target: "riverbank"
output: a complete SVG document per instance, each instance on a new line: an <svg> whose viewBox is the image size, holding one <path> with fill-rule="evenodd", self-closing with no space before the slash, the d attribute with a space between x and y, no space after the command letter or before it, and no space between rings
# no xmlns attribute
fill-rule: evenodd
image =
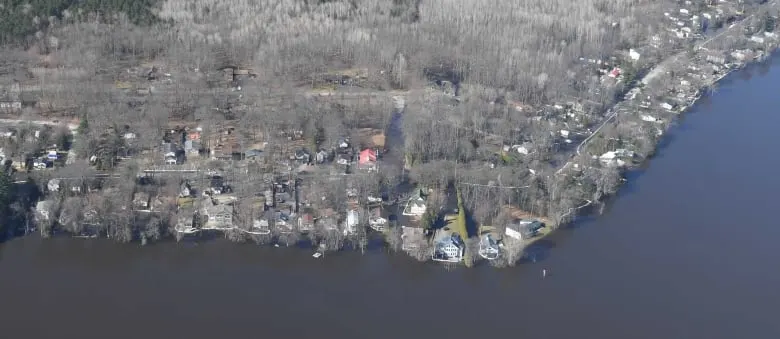
<svg viewBox="0 0 780 339"><path fill-rule="evenodd" d="M776 291L780 271L769 269L780 254L772 197L780 179L771 173L780 159L764 156L752 167L722 154L738 152L746 156L773 154L773 129L780 120L773 109L780 100L773 92L780 82L779 56L774 59L771 67L749 67L750 81L743 71L725 79L717 95L705 96L663 140L672 147L662 146L647 172L631 176L603 216L579 219L575 228L563 230L528 249L537 258L512 269L494 269L483 262L475 268L450 271L438 264L416 262L407 257L380 250L327 254L324 259L312 259L310 250L232 243L221 238L199 243L163 243L146 246L118 244L108 240L18 238L0 245L0 272L14 279L0 279L5 295L4 333L10 337L47 338L74 333L83 338L137 338L155 332L194 339L256 334L258 317L272 325L263 332L278 338L310 338L329 331L378 338L448 335L456 339L484 335L485 328L522 337L557 338L595 337L603 339L686 337L720 339L773 337L778 328L772 312L780 302ZM462 312L460 318L448 312L430 312L444 300L431 295L464 295L447 301L447 307L494 312ZM408 325L427 318L423 332L410 326L383 327L391 317ZM204 309L230 309L200 322ZM734 233L743 220L751 220L750 232ZM462 320L478 325L452 329L452 320ZM730 143L721 142L725 131L737 137ZM717 143L719 152L701 149ZM92 319L91 326L82 326L85 316ZM741 310L739 317L722 309ZM519 317L532 326L517 326ZM80 305L84 312L73 312L73 305ZM746 97L754 102L741 108ZM310 322L300 327L302 316ZM51 326L39 326L43 318Z"/></svg>
<svg viewBox="0 0 780 339"><path fill-rule="evenodd" d="M771 56L780 46L780 39L775 32L749 34L751 20L760 14L765 14L771 9L777 9L777 2L773 1L763 5L757 12L732 25L716 36L694 46L691 50L680 53L660 63L644 77L637 87L632 88L623 100L615 104L610 110L605 121L577 147L576 155L555 173L561 178L576 176L589 169L604 170L618 170L621 176L644 165L652 157L665 134L681 116L697 104L701 98L711 94L713 88L723 79L753 63L762 62ZM631 132L638 130L648 131L652 147L636 147L647 134L639 135ZM572 222L577 213L557 217L560 226ZM594 203L602 203L607 196L594 199ZM712 45L728 46L716 50ZM612 195L617 192L617 186Z"/></svg>
<svg viewBox="0 0 780 339"><path fill-rule="evenodd" d="M756 12L701 42L696 43L690 50L678 53L661 61L639 81L631 81L635 86L629 90L624 99L616 104L604 114L604 110L600 109L594 112L592 123L583 123L581 136L585 136L595 124L599 124L595 131L576 147L576 155L557 172L563 178L569 178L568 186L578 188L572 184L579 172L590 171L625 171L640 163L652 155L652 151L665 131L671 124L675 116L683 112L694 103L708 88L734 70L744 66L748 59L735 62L726 60L725 56L733 57L734 53L738 53L744 58L748 58L745 53L739 52L745 50L746 46L737 46L737 42L755 45L748 49L750 53L761 52L754 56L750 56L750 60L762 58L776 47L777 41L775 35L751 36L742 30L756 14ZM617 185L613 188L600 190L598 196L589 197L592 186L582 190L584 194L569 199L568 204L558 204L553 221L545 223L550 227L542 229L537 236L529 239L523 236L525 246L544 238L558 226L564 224L594 202L603 201L609 194L603 195L601 191L613 194L617 191ZM257 226L244 216L242 228L232 227L232 221L219 225L212 223L210 229L228 234L237 233L241 235L238 240L249 238L263 238L259 242L277 241L268 225L258 222ZM541 193L534 199L541 202L527 209L541 215L553 215L546 206L537 206L549 202L555 203L557 199L563 199L557 190L559 185L545 181L539 185ZM161 232L157 233L140 231L136 233L127 231L122 239L126 241L145 240L148 232L153 240L171 233ZM549 174L564 161L550 161L547 173L529 167L530 177L542 178L547 176L541 174ZM171 213L160 218L147 218L153 229L158 224L171 224L173 211L166 211ZM229 214L216 208L210 209L222 221L227 216L239 216L237 210L225 207L225 211L230 210ZM332 236L336 248L340 249L347 236L353 234L345 229L343 235ZM193 223L193 218L183 212L179 205L181 225L186 226ZM363 234L345 240L353 245L365 241ZM521 190L531 187L518 184L501 189ZM471 185L492 189L496 185L475 183ZM341 226L334 223L324 228L331 231ZM180 229L187 233L196 232L194 228L187 227ZM566 130L559 130L561 136L569 136L568 125ZM711 47L717 43L722 59ZM655 63L656 58L642 59L648 64ZM323 239L313 236L311 240L313 244ZM561 159L567 158L570 150L561 154ZM426 236L427 245L431 245L430 233ZM636 147L636 143L645 143L645 147ZM614 82L622 82L616 74ZM146 198L143 203L150 204L150 199ZM721 39L732 39L725 44ZM332 201L344 201L337 197ZM477 239L465 239L467 243ZM627 82L634 77L626 76ZM497 181L501 186L500 174ZM430 253L426 253L427 259L430 259ZM751 11L761 12L751 7ZM646 135L647 131L652 132L650 136ZM574 143L582 139L576 138ZM566 138L564 142L572 142ZM288 220L284 219L284 227ZM602 113L605 117L602 123ZM652 143L653 147L646 146Z"/></svg>
<svg viewBox="0 0 780 339"><path fill-rule="evenodd" d="M630 89L624 98L608 110L604 122L577 146L575 155L555 173L558 180L563 181L580 176L587 170L617 170L620 174L620 183L610 194L597 197L554 218L552 223L536 236L523 244L527 247L554 234L560 229L576 221L577 217L592 212L593 204L600 205L602 212L605 203L626 181L625 176L630 172L646 166L668 131L682 115L689 111L703 98L711 94L713 89L720 81L752 64L764 61L780 48L780 38L774 33L767 33L761 36L740 34L753 18L777 7L777 1L772 1L765 4L754 13L720 32L715 36L696 44L691 50L679 53L664 60L651 69L634 87ZM635 148L637 137L627 132L638 129L652 129L652 148L643 150ZM718 51L708 47L729 39L730 48ZM657 97L659 93L670 95L681 102L674 105ZM620 145L635 145L625 147L605 146L604 140L617 140ZM694 88L692 79L699 79ZM680 90L681 85L686 85L686 90Z"/></svg>

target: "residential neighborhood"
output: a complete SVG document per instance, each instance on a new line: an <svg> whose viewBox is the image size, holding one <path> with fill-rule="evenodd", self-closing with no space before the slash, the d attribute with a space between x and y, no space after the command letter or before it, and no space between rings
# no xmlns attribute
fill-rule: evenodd
<svg viewBox="0 0 780 339"><path fill-rule="evenodd" d="M93 104L67 89L67 80L104 76L85 67L55 65L44 60L12 67L19 70L0 84L0 159L15 184L35 187L35 197L26 199L35 230L44 236L106 237L122 242L163 240L168 237L187 242L222 237L233 241L290 246L307 244L321 253L350 249L365 251L380 242L420 260L471 265L482 259L499 266L515 264L525 248L558 227L570 222L617 192L626 172L643 164L653 153L668 127L722 78L749 63L764 61L780 43L775 31L776 9L774 2L726 1L674 1L655 7L659 28L631 44L601 54L590 52L570 58L563 72L578 90L558 90L562 82L546 73L534 74L525 94L493 79L468 78L452 69L454 63L441 61L421 68L411 86L403 73L409 59L401 52L389 56L381 68L355 64L312 69L310 73L278 85L261 64L237 60L238 56L222 50L209 66L182 65L151 53L111 72L109 85L92 89L112 99ZM623 29L616 20L599 29Z"/></svg>

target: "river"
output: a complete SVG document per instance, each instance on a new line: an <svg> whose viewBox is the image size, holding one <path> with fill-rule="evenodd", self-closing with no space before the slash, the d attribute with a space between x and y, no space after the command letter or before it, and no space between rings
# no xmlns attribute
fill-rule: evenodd
<svg viewBox="0 0 780 339"><path fill-rule="evenodd" d="M541 242L537 263L524 263L515 268L498 270L486 266L448 271L434 263L418 263L402 255L389 255L383 252L329 254L317 260L307 251L291 248L264 248L215 240L200 244L119 245L102 240L20 238L0 244L0 330L5 338L285 338L485 338L493 336L517 338L593 338L608 339L779 338L780 272L776 261L780 258L780 228L775 220L780 185L778 147L780 67L753 66L728 78L713 97L696 106L671 132L646 171L635 173L603 216L583 221Z"/></svg>

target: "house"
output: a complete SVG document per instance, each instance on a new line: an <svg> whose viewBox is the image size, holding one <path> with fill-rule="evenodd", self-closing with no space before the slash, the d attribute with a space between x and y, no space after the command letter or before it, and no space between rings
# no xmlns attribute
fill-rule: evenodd
<svg viewBox="0 0 780 339"><path fill-rule="evenodd" d="M10 129L3 127L4 128L0 129L0 136L6 138L14 138L16 135L16 131L12 129Z"/></svg>
<svg viewBox="0 0 780 339"><path fill-rule="evenodd" d="M47 184L47 188L49 192L55 192L59 191L61 182L60 179L51 179Z"/></svg>
<svg viewBox="0 0 780 339"><path fill-rule="evenodd" d="M325 162L329 159L329 154L328 152L324 150L319 150L315 155L315 159L316 163L321 164Z"/></svg>
<svg viewBox="0 0 780 339"><path fill-rule="evenodd" d="M507 103L506 101L507 106L513 109L518 112L520 112L529 111L527 112L533 111L534 107L531 106L523 102L514 100L507 100Z"/></svg>
<svg viewBox="0 0 780 339"><path fill-rule="evenodd" d="M630 159L634 157L635 153L631 151L624 149L618 149L616 150L607 152L599 156L599 160L604 164L608 166L612 166L621 167L627 163L622 159Z"/></svg>
<svg viewBox="0 0 780 339"><path fill-rule="evenodd" d="M537 235L539 230L544 227L544 224L537 220L521 219L517 219L506 225L505 235L511 238L518 240L524 240L529 239Z"/></svg>
<svg viewBox="0 0 780 339"><path fill-rule="evenodd" d="M762 44L766 41L765 40L763 37L757 36L752 36L750 39L750 41L755 42L761 44Z"/></svg>
<svg viewBox="0 0 780 339"><path fill-rule="evenodd" d="M637 51L633 49L629 49L629 58L634 61L638 61L639 60L641 55Z"/></svg>
<svg viewBox="0 0 780 339"><path fill-rule="evenodd" d="M153 211L162 211L166 206L166 204L171 201L169 201L158 195L151 199L150 204L150 209Z"/></svg>
<svg viewBox="0 0 780 339"><path fill-rule="evenodd" d="M344 231L344 235L354 234L360 221L360 216L357 210L347 210Z"/></svg>
<svg viewBox="0 0 780 339"><path fill-rule="evenodd" d="M326 214L320 217L316 221L316 226L321 229L327 231L333 231L338 230L338 225L336 221L335 215L326 212Z"/></svg>
<svg viewBox="0 0 780 339"><path fill-rule="evenodd" d="M657 123L663 123L663 120L650 115L642 115L641 118L643 121Z"/></svg>
<svg viewBox="0 0 780 339"><path fill-rule="evenodd" d="M432 256L432 260L436 261L457 263L461 261L465 252L465 244L458 234L446 227L441 229L437 230L434 240L434 248Z"/></svg>
<svg viewBox="0 0 780 339"><path fill-rule="evenodd" d="M298 219L298 228L300 232L308 232L312 230L314 226L314 219L311 213L303 213Z"/></svg>
<svg viewBox="0 0 780 339"><path fill-rule="evenodd" d="M188 197L192 196L192 189L189 183L190 182L183 182L181 185L179 195L179 197Z"/></svg>
<svg viewBox="0 0 780 339"><path fill-rule="evenodd" d="M18 111L22 109L22 102L20 101L0 101L0 112L2 112L9 113Z"/></svg>
<svg viewBox="0 0 780 339"><path fill-rule="evenodd" d="M264 218L259 218L255 218L254 217L251 228L247 231L244 232L255 235L266 235L271 233L270 227L268 219Z"/></svg>
<svg viewBox="0 0 780 339"><path fill-rule="evenodd" d="M87 209L83 211L82 216L82 220L83 224L88 225L97 225L100 223L100 219L98 213L95 209Z"/></svg>
<svg viewBox="0 0 780 339"><path fill-rule="evenodd" d="M216 204L218 205L207 206L203 209L203 213L207 218L207 224L209 228L223 229L228 228L232 228L233 206L224 204Z"/></svg>
<svg viewBox="0 0 780 339"><path fill-rule="evenodd" d="M369 226L376 231L380 232L384 231L387 224L388 220L379 215L373 215L369 217Z"/></svg>
<svg viewBox="0 0 780 339"><path fill-rule="evenodd" d="M177 216L177 222L175 228L178 233L186 234L190 234L198 232L199 230L195 228L194 221L194 209L190 208L183 208L178 211Z"/></svg>
<svg viewBox="0 0 780 339"><path fill-rule="evenodd" d="M291 155L290 160L295 160L304 163L309 163L311 158L311 155L306 150L302 149L299 149L295 151L293 155Z"/></svg>
<svg viewBox="0 0 780 339"><path fill-rule="evenodd" d="M660 104L661 107L669 111L672 111L674 108L675 107L671 104L666 102L664 102Z"/></svg>
<svg viewBox="0 0 780 339"><path fill-rule="evenodd" d="M202 140L201 139L201 135L202 129L201 127L197 127L194 131L192 130L187 132L187 137L186 135L187 140L198 141Z"/></svg>
<svg viewBox="0 0 780 339"><path fill-rule="evenodd" d="M527 155L531 153L532 151L532 145L529 143L525 143L521 145L514 145L510 147L518 153L523 155Z"/></svg>
<svg viewBox="0 0 780 339"><path fill-rule="evenodd" d="M133 204L135 208L145 210L149 208L150 206L150 196L148 193L144 192L136 192L133 197Z"/></svg>
<svg viewBox="0 0 780 339"><path fill-rule="evenodd" d="M491 233L484 233L480 238L479 248L478 253L481 257L487 260L493 260L498 258L500 254L500 248L498 242Z"/></svg>
<svg viewBox="0 0 780 339"><path fill-rule="evenodd" d="M426 204L425 199L418 195L416 195L410 198L405 207L402 213L403 215L412 216L422 216L426 211Z"/></svg>
<svg viewBox="0 0 780 339"><path fill-rule="evenodd" d="M619 149L616 149L614 152L617 157L626 158L633 158L635 155L636 154L632 151L625 149L621 149L623 148Z"/></svg>
<svg viewBox="0 0 780 339"><path fill-rule="evenodd" d="M337 145L339 149L344 150L348 149L351 146L349 138L342 138L338 141Z"/></svg>
<svg viewBox="0 0 780 339"><path fill-rule="evenodd" d="M622 70L621 69L616 67L617 68L613 68L608 74L609 77L612 78L618 78L622 72Z"/></svg>
<svg viewBox="0 0 780 339"><path fill-rule="evenodd" d="M230 193L232 189L229 185L225 184L224 178L220 176L211 176L209 184L208 193L215 195Z"/></svg>
<svg viewBox="0 0 780 339"><path fill-rule="evenodd" d="M198 155L201 149L202 149L202 145L200 141L198 140L186 140L184 144L184 148L185 152L189 155Z"/></svg>
<svg viewBox="0 0 780 339"><path fill-rule="evenodd" d="M163 142L161 145L160 152L163 154L174 153L175 155L175 147L172 143L168 142Z"/></svg>
<svg viewBox="0 0 780 339"><path fill-rule="evenodd" d="M52 205L52 202L48 200L37 201L35 208L35 215L36 221L41 222L48 221L50 218L50 213Z"/></svg>
<svg viewBox="0 0 780 339"><path fill-rule="evenodd" d="M337 157L337 163L341 165L349 165L352 161L352 155L348 154L340 153Z"/></svg>
<svg viewBox="0 0 780 339"><path fill-rule="evenodd" d="M377 154L376 150L369 149L365 149L359 153L358 162L359 166L366 168L375 168L377 159Z"/></svg>
<svg viewBox="0 0 780 339"><path fill-rule="evenodd" d="M244 152L244 158L251 161L259 161L263 159L264 157L264 153L262 150L256 149L251 149Z"/></svg>
<svg viewBox="0 0 780 339"><path fill-rule="evenodd" d="M706 61L714 64L721 65L722 65L726 64L727 60L724 54L708 54L705 58Z"/></svg>
<svg viewBox="0 0 780 339"><path fill-rule="evenodd" d="M290 215L285 213L281 211L276 212L272 213L273 221L278 233L283 234L291 234L294 230L294 225L290 219Z"/></svg>
<svg viewBox="0 0 780 339"><path fill-rule="evenodd" d="M169 152L164 154L164 160L166 165L174 165L178 164L177 158L175 153L173 152Z"/></svg>

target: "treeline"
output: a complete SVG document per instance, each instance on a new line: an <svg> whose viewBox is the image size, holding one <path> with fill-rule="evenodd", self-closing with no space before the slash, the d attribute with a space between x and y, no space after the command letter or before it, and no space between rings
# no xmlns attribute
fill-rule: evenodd
<svg viewBox="0 0 780 339"><path fill-rule="evenodd" d="M119 13L127 16L134 23L140 25L149 25L159 20L153 13L153 7L159 0L9 0L0 5L0 44L13 43L20 43L25 44L30 42L29 38L39 32L47 30L54 22L63 20L71 22L84 19L85 15L111 21Z"/></svg>

